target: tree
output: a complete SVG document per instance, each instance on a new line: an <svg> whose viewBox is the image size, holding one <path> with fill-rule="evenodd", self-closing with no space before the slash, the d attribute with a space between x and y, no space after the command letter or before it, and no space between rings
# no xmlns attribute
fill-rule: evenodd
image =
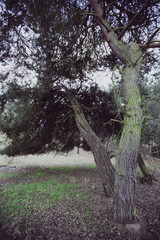
<svg viewBox="0 0 160 240"><path fill-rule="evenodd" d="M78 127L82 131L82 135L93 152L99 173L106 196L111 196L113 193L114 173L114 169L109 161L109 155L99 139L103 140L107 133L109 137L113 133L112 124L111 122L109 126L104 124L105 121L115 118L116 111L114 109L114 103L112 97L112 92L108 93L101 90L96 86L91 86L89 90L88 87L76 96L68 90L69 93L61 91L57 92L53 89L49 92L37 95L36 89L32 88L24 89L20 86L12 83L7 92L3 95L4 103L1 109L1 114L0 121L1 131L5 132L12 141L9 146L2 150L1 153L13 156L21 154L38 153L42 153L47 151L66 152L81 144L83 148L87 145L80 139L80 135L77 130L75 122L73 118L75 112L76 119ZM119 131L120 124L117 122L114 127L114 133ZM95 134L89 125L88 121L92 127L99 137ZM85 114L88 120L84 117L82 108L84 108ZM81 105L78 103L77 98L80 98ZM101 99L101 104L99 101L99 96ZM70 99L72 106L69 102Z"/></svg>
<svg viewBox="0 0 160 240"><path fill-rule="evenodd" d="M17 59L19 63L35 70L39 75L38 87L47 92L51 86L68 84L70 88L78 90L87 78L85 73L90 70L95 69L99 66L112 66L117 62L120 66L124 95L125 113L123 121L123 129L119 146L117 153L117 164L115 178L114 211L114 217L116 221L126 223L133 222L136 220L134 204L135 178L135 172L141 137L141 130L144 119L142 113L141 98L138 85L138 80L141 68L146 64L148 59L154 63L154 55L147 52L147 48L154 48L160 46L159 42L155 38L159 30L157 19L159 15L158 9L159 1L142 1L134 0L132 3L124 0L119 2L91 0L89 1L59 1L39 1L24 1L22 4L17 0L15 6L9 0L3 1L5 5L3 13L5 20L3 23L3 35L7 37L7 41L3 38L5 48L10 50L10 44L13 40L14 32L19 41L16 41L15 46L18 51L21 46L25 50L24 35L21 30L28 27L34 32L36 41L32 61L19 51L21 58ZM104 52L104 38L107 43L112 53L107 58ZM11 28L13 32L10 36L6 35ZM7 58L12 51L6 51ZM142 60L145 54L146 61ZM97 21L101 31L98 30Z"/></svg>
<svg viewBox="0 0 160 240"><path fill-rule="evenodd" d="M146 112L148 123L147 125L146 123L146 131L144 132L149 133L144 137L146 137L146 141L152 141L156 143L157 145L160 144L160 127L159 123L160 115L160 109L159 105L160 99L160 92L159 94L160 86L160 81L158 78L153 85L151 89L151 86L148 90L149 94L147 95L149 96L146 100Z"/></svg>
<svg viewBox="0 0 160 240"><path fill-rule="evenodd" d="M148 11L156 11L153 7L153 3L156 4L156 1L152 1L152 6L150 5L151 1L147 1L144 3L140 1L134 1L126 10L125 2L124 0L122 5L114 2L108 5L107 12L103 9L100 1L94 0L90 0L94 13L95 17L97 17L102 32L107 42L113 53L123 64L123 68L121 71L123 83L124 96L126 107L126 111L123 122L123 129L117 153L117 162L115 178L114 207L114 219L119 222L127 223L134 222L136 219L134 204L135 178L135 172L139 150L139 148L141 137L141 133L143 118L141 104L141 98L138 86L138 80L143 59L143 50L149 47L160 46L160 44L151 43L155 35L160 29L156 28L154 33L146 40L146 43L142 43L141 37L143 36L140 24L139 25L140 19L143 19L143 28L145 28L148 22L146 15ZM109 21L112 17L110 17L113 8L116 13L117 23L116 28L121 29L120 34L115 34L116 29L112 27ZM141 8L136 14L131 8L135 10L140 2L141 4ZM124 26L122 14L128 19ZM138 29L129 30L134 27ZM103 1L105 7L106 1ZM124 34L125 36L122 41Z"/></svg>
<svg viewBox="0 0 160 240"><path fill-rule="evenodd" d="M101 180L105 193L107 197L112 196L113 192L114 174L114 169L110 161L108 154L105 149L104 146L96 135L90 127L77 100L72 94L69 94L69 96L72 106L74 110L76 122L79 129L82 135L88 144L94 156L95 162L97 166Z"/></svg>
<svg viewBox="0 0 160 240"><path fill-rule="evenodd" d="M33 31L39 34L36 37L36 49L33 53L36 60L38 55L38 64L33 68L33 62L29 63L28 59L25 55L21 61L23 61L23 65L33 69L39 74L38 84L37 85L42 91L47 93L53 84L58 85L68 84L70 88L79 88L79 85L86 81L85 71L94 68L99 65L98 60L93 62L94 56L97 56L95 49L97 44L96 41L91 44L91 36L94 40L98 33L97 34L87 30L96 27L93 25L89 25L90 21L89 16L81 15L82 9L87 7L85 5L87 1L80 5L75 1L67 1L59 3L50 1L45 2L34 1L34 7L32 2L24 1L23 5L17 4L17 8L10 3L10 1L6 1L6 7L13 9L10 12L6 11L8 15L8 22L13 22L12 18L16 19L15 15L19 12L21 12L21 8L25 8L25 16L21 18L20 25L25 27L30 24ZM112 192L107 192L107 187L105 192L109 195L113 195L113 176L111 175L111 180L107 184L108 178L106 179L106 183L104 184L105 177L103 177L103 185L111 184L108 189L112 189ZM103 156L107 157L103 146ZM72 21L74 21L74 28L72 31ZM47 12L47 7L52 10ZM110 168L114 171L110 162ZM21 41L24 42L22 35ZM81 22L78 21L80 16ZM17 24L18 21L13 21ZM6 32L5 27L3 32ZM93 47L91 50L89 46ZM76 83L78 79L79 84ZM55 40L55 34L57 37ZM56 41L58 37L59 41ZM48 53L48 47L50 50Z"/></svg>

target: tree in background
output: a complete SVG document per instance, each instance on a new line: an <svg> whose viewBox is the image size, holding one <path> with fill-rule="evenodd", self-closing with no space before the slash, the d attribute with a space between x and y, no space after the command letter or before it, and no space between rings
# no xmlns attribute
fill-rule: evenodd
<svg viewBox="0 0 160 240"><path fill-rule="evenodd" d="M82 86L88 79L85 73L93 69L95 70L102 65L102 55L99 59L97 52L103 54L102 48L100 48L103 42L100 45L96 38L102 37L100 33L94 30L97 24L91 23L90 17L82 14L85 9L91 9L91 5L86 5L87 1L80 4L76 1L53 1L41 1L39 4L39 1L24 1L23 4L19 4L19 1L16 1L16 8L10 1L6 1L6 9L3 13L8 16L6 23L11 23L11 28L15 34L15 38L17 38L17 32L21 36L20 41L24 52L28 54L28 50L29 44L34 43L35 48L31 50L32 57L20 53L20 60L16 59L17 63L35 71L38 75L38 79L37 88L40 89L40 94L49 92L54 86L58 93L63 89L63 94L65 85L71 90L77 93ZM103 146L101 148L97 148L103 158L98 166L102 165L101 169L106 168L107 172L110 166L109 174L111 178L108 184L108 176L105 181L105 191L109 197L113 195L113 188L114 170ZM28 37L28 41L26 46L23 32L27 32L29 27L34 33L35 41L32 37ZM9 51L7 53L9 57L11 53L10 48L10 44L6 43L4 38L4 45L8 46ZM15 49L19 49L19 42L15 42ZM8 28L4 27L4 33L8 32ZM93 151L94 145L90 146ZM10 13L7 8L11 9ZM20 15L23 11L24 15ZM21 21L17 20L19 17ZM19 29L18 26L22 26Z"/></svg>
<svg viewBox="0 0 160 240"><path fill-rule="evenodd" d="M151 85L151 86L146 87L147 95L144 99L144 114L146 118L145 123L143 134L143 142L147 144L151 147L151 151L153 152L153 156L160 156L159 154L160 138L160 124L159 126L160 120L160 83L158 74L155 74L155 76L156 80Z"/></svg>
<svg viewBox="0 0 160 240"><path fill-rule="evenodd" d="M123 129L120 142L117 153L117 164L115 178L114 211L114 217L116 221L125 223L134 222L136 219L134 204L135 186L135 172L141 137L142 126L144 119L142 113L141 98L138 83L141 68L148 62L153 63L155 59L152 53L147 52L147 49L160 47L160 45L156 38L159 29L158 22L159 11L158 13L159 1L132 1L132 3L127 1L99 1L95 0L87 1L17 1L8 1L2 0L2 17L3 21L2 28L3 43L2 60L15 56L17 65L33 70L38 74L38 82L37 87L42 90L39 92L48 92L54 86L59 91L60 87L64 91L64 85L75 92L82 88L82 84L87 80L86 71L90 71L101 66L111 67L117 63L119 67L122 78L121 84L123 89L124 96L125 112L123 122ZM77 105L74 98L70 97L71 103L78 120L85 122L85 119L76 110ZM83 134L83 125L78 123L79 130ZM107 46L103 43L107 41L110 50L104 51ZM29 39L26 45L25 36ZM32 53L28 50L32 45ZM107 159L108 165L111 163ZM91 144L94 149L96 147Z"/></svg>
<svg viewBox="0 0 160 240"><path fill-rule="evenodd" d="M112 92L108 93L99 89L96 85L89 88L83 89L83 91L76 95L71 92L57 92L53 89L46 93L42 93L38 96L35 88L25 89L16 84L12 84L8 90L3 96L4 101L3 108L1 108L1 130L6 133L8 137L12 140L11 144L1 151L1 153L13 156L21 154L38 153L42 153L50 151L63 152L71 151L75 146L89 149L96 144L96 148L92 149L106 196L113 192L114 174L114 169L112 165L110 169L106 159L110 157L102 143L107 134L108 137L119 132L120 125L119 122L113 123L106 125L105 122L116 117L116 107L113 100L113 96ZM84 133L82 134L87 143L81 138L74 119L74 111L82 113L80 116L76 114L77 125L81 120L81 124L84 125L83 129ZM69 99L74 102L72 107ZM85 113L86 118L84 117L83 110ZM101 98L101 102L99 102L99 98ZM80 103L76 100L79 99Z"/></svg>
<svg viewBox="0 0 160 240"><path fill-rule="evenodd" d="M74 119L74 111L67 96L63 92L56 93L53 88L48 92L39 94L36 88L24 88L16 83L9 85L7 91L1 95L1 113L0 122L1 130L7 134L8 138L12 139L11 145L2 151L9 156L15 156L20 154L24 154L33 153L31 154L53 151L65 153L71 151L75 146L90 150L81 138ZM89 124L102 141L103 143L105 141L106 135L110 137L113 134L117 134L120 130L120 122L111 122L106 125L105 122L116 117L116 106L114 103L113 92L107 92L99 89L97 85L94 85L90 87L86 87L83 91L76 95L76 96Z"/></svg>

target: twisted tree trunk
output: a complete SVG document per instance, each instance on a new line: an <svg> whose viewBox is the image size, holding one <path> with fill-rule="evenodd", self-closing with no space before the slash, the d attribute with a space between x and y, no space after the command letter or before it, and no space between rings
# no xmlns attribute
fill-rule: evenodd
<svg viewBox="0 0 160 240"><path fill-rule="evenodd" d="M108 17L102 7L102 2L97 0L90 0L91 5L105 39L113 53L125 66L124 70L122 75L124 83L124 97L126 104L126 113L124 119L124 125L117 153L117 162L115 178L114 205L114 217L115 221L125 223L131 223L135 221L136 217L134 205L135 185L135 172L136 168L139 149L140 140L141 136L141 131L143 119L142 114L140 93L139 92L137 81L139 77L139 73L142 60L142 50L140 49L138 44L132 42L128 43L124 43L121 39L125 32L132 24L135 19L144 9L143 7L139 12L124 28L119 36L117 36L108 21ZM150 45L150 39L147 44Z"/></svg>
<svg viewBox="0 0 160 240"><path fill-rule="evenodd" d="M137 81L139 77L139 74L141 62L141 52L136 44L132 44L129 50L130 55L130 59L129 64L126 64L122 75L124 87L124 96L126 104L126 112L124 118L124 124L122 133L116 157L117 161L115 179L114 204L114 217L115 221L123 223L132 223L136 220L135 205L134 207L135 199L135 173L137 165L137 160L139 152L139 148L141 136L141 131L143 119L142 114L141 103L141 99L138 87Z"/></svg>
<svg viewBox="0 0 160 240"><path fill-rule="evenodd" d="M113 196L114 186L114 179L115 171L111 162L108 155L107 154L104 146L101 142L97 136L93 131L89 125L79 104L76 98L70 94L69 95L69 96L74 112L77 125L83 137L89 146L94 156L95 163L96 163L99 174L104 190L106 196L108 197Z"/></svg>

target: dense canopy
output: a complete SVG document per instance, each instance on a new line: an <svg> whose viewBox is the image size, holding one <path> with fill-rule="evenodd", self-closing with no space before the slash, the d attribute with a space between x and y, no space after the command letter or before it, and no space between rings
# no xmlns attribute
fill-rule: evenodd
<svg viewBox="0 0 160 240"><path fill-rule="evenodd" d="M83 1L77 0L56 1L48 0L14 0L1 0L0 4L1 12L1 50L0 61L3 66L14 66L1 74L2 89L4 92L1 103L2 107L1 129L13 140L12 145L18 143L20 147L13 150L17 155L21 151L25 153L48 150L55 149L60 145L61 149L70 149L77 144L75 140L80 142L80 132L93 153L106 196L114 196L114 220L123 223L133 223L136 219L134 204L135 200L135 173L143 129L146 122L146 116L143 109L143 101L139 87L142 74L149 72L155 66L159 64L158 56L160 47L159 33L160 29L160 5L159 0L136 0L132 1L88 0ZM115 85L113 89L113 95L91 87L87 89L85 85L90 84L88 74L100 68L103 69L108 68L113 71L113 77L117 68L122 79L118 81L119 93L122 89L122 98L117 96ZM110 132L103 123L107 122L111 128L116 125L111 123L114 116L114 122L122 123L122 129L116 156L116 170L112 165L103 145L91 127L104 138ZM92 111L88 114L84 115L85 108L95 109L97 104L99 109L98 114ZM33 73L35 74L37 82L31 87ZM77 131L73 122L72 113L79 131ZM30 75L30 83L26 81ZM21 80L24 84L17 85ZM26 144L31 147L25 149ZM115 99L115 105L111 102ZM120 129L119 124L116 130Z"/></svg>

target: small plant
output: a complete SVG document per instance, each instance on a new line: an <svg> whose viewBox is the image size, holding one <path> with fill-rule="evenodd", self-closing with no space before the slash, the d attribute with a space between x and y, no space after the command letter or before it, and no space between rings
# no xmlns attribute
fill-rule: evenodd
<svg viewBox="0 0 160 240"><path fill-rule="evenodd" d="M142 178L143 176L143 175L140 169L138 168L137 168L135 176L137 177L135 178Z"/></svg>

